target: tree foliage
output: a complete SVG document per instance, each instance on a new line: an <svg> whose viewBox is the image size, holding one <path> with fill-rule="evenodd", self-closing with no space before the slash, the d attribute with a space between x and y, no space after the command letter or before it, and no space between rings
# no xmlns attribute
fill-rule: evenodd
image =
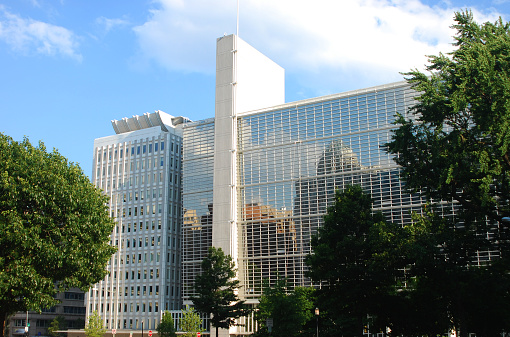
<svg viewBox="0 0 510 337"><path fill-rule="evenodd" d="M422 249L421 257L417 256L412 272L415 282L413 296L438 300L428 308L437 317L446 316L448 328L459 329L462 336L471 331L481 336L495 335L510 328L503 317L510 311L509 253L510 173L510 26L500 19L494 23L476 24L470 11L455 13L456 49L448 55L429 56L428 74L415 70L406 74L408 82L419 92L416 105L406 115L399 115L392 139L386 146L389 152L396 155L395 160L402 168L402 176L408 189L421 194L430 202L454 201L455 216L449 215L447 210L435 211L433 207L414 224L424 230L415 243L415 249ZM438 321L438 328L446 323Z"/></svg>
<svg viewBox="0 0 510 337"><path fill-rule="evenodd" d="M94 311L89 317L89 319L85 327L85 333L86 337L102 337L105 335L106 331L103 321L97 311Z"/></svg>
<svg viewBox="0 0 510 337"><path fill-rule="evenodd" d="M172 318L171 314L169 311L165 311L161 320L157 327L158 335L161 337L175 337L176 335L175 331L176 332L173 319Z"/></svg>
<svg viewBox="0 0 510 337"><path fill-rule="evenodd" d="M180 330L184 332L183 336L188 337L195 337L197 334L197 332L203 332L202 325L202 320L199 314L195 311L193 307L186 306L186 310L181 310L182 316L180 323Z"/></svg>
<svg viewBox="0 0 510 337"><path fill-rule="evenodd" d="M408 81L420 93L415 106L411 109L409 118L399 115L397 122L399 128L395 131L391 141L386 145L390 153L398 154L394 160L402 167L402 175L408 188L421 193L430 200L454 200L462 206L459 215L470 229L483 233L489 231L503 242L508 240L508 224L503 221L510 213L510 39L509 24L501 21L479 25L474 21L471 12L459 12L455 17L457 33L456 40L457 49L449 55L430 56L429 76L416 70L407 73ZM479 245L487 244L480 240Z"/></svg>
<svg viewBox="0 0 510 337"><path fill-rule="evenodd" d="M314 289L309 287L296 287L294 290L288 289L288 285L285 279L278 278L275 284L271 286L266 282L258 307L256 318L259 323L258 335L263 336L268 336L269 330L265 320L270 318L274 321L271 331L271 336L278 337L282 337L286 336L291 337L303 335L307 325L313 317L314 306Z"/></svg>
<svg viewBox="0 0 510 337"><path fill-rule="evenodd" d="M202 272L195 278L195 290L197 295L191 298L197 310L204 313L211 314L210 322L216 329L216 335L218 335L218 328L222 328L227 329L231 326L235 325L235 319L247 314L249 311L247 306L237 297L237 290L239 287L239 280L236 279L236 271L234 262L231 256L225 254L221 248L210 247L208 254L201 264Z"/></svg>
<svg viewBox="0 0 510 337"><path fill-rule="evenodd" d="M312 280L322 285L317 291L317 300L321 315L323 335L335 335L340 331L346 335L359 335L369 316L373 318L372 325L375 329L381 329L390 323L390 315L387 304L398 301L403 296L397 291L402 289L405 275L401 272L408 263L406 256L408 234L402 227L386 222L381 213L372 213L372 200L369 194L363 192L360 186L347 186L344 191L337 191L334 204L329 208L323 224L311 241L312 253L308 255L306 261L310 269L308 273Z"/></svg>
<svg viewBox="0 0 510 337"><path fill-rule="evenodd" d="M62 330L67 328L66 324L65 317L59 315L52 320L49 327L48 328L48 334L52 337L56 337L61 335L56 331L61 330Z"/></svg>
<svg viewBox="0 0 510 337"><path fill-rule="evenodd" d="M107 205L108 199L90 183L89 179L76 164L71 163L56 151L48 152L42 142L36 147L32 146L26 137L22 142L17 142L0 133L0 316L3 323L8 314L18 311L38 310L56 305L55 293L72 286L85 288L106 276L106 264L115 249L108 244L114 224L108 214Z"/></svg>

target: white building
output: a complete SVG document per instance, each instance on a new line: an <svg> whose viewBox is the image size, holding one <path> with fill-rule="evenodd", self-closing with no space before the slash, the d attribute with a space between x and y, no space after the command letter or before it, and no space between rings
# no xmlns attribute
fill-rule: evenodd
<svg viewBox="0 0 510 337"><path fill-rule="evenodd" d="M96 139L94 143L93 183L104 191L110 198L110 214L115 218L116 226L111 236L111 244L117 247L118 251L112 256L108 266L109 275L90 289L86 295L87 318L94 310L98 312L105 323L107 329L147 330L157 328L162 310L181 309L181 244L180 240L181 224L181 201L182 125L190 120L182 117L174 117L160 111L112 121L116 135Z"/></svg>

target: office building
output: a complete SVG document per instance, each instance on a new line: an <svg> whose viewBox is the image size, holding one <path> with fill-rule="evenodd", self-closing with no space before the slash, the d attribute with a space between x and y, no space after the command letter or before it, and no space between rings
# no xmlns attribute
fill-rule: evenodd
<svg viewBox="0 0 510 337"><path fill-rule="evenodd" d="M156 329L162 310L181 309L181 277L180 273L181 255L181 204L182 126L190 120L182 117L174 117L160 111L155 112L111 122L116 135L95 139L94 146L93 183L110 197L109 209L116 223L115 229L111 235L111 244L119 248L108 264L109 275L103 280L93 286L86 294L87 317L94 311L98 312L103 320L107 329L131 330Z"/></svg>
<svg viewBox="0 0 510 337"><path fill-rule="evenodd" d="M384 212L388 220L398 223L410 222L412 211L421 212L422 199L404 191L399 175L399 168L381 146L390 140L396 113L406 115L417 94L406 81L284 104L284 74L282 69L236 36L226 36L217 41L215 118L189 123L183 126L183 265L183 303L188 304L193 293L193 281L200 269L200 262L211 245L220 247L236 261L241 285L239 297L256 306L261 293L264 280L274 283L278 275L287 278L291 286L307 286L305 258L310 252L310 239L320 226L337 189L341 189L348 184L359 184L374 197L374 209ZM240 320L245 325L230 328L229 334L246 334L256 328L250 318Z"/></svg>
<svg viewBox="0 0 510 337"><path fill-rule="evenodd" d="M84 327L85 323L85 315L84 292L77 288L71 288L63 292L57 293L55 298L61 302L50 308L42 309L39 313L38 311L18 312L10 316L8 320L8 332L7 336L14 337L21 337L25 335L25 330L28 330L28 336L49 336L48 330L53 320L58 317L63 319L63 323L62 330L73 329L80 329Z"/></svg>
<svg viewBox="0 0 510 337"><path fill-rule="evenodd" d="M192 302L194 279L200 271L200 264L210 246L218 247L232 256L237 265L240 283L239 296L249 304L257 305L265 279L273 284L278 276L287 278L291 286L307 286L305 256L311 252L310 240L320 226L337 189L341 189L348 184L359 184L373 196L375 209L383 212L389 220L398 223L409 223L412 211L421 212L422 199L404 191L399 175L399 168L381 146L390 140L396 113L406 115L417 94L405 81L285 104L284 70L238 37L231 35L217 39L215 117L191 123L182 117L168 121L159 113L113 122L117 135L95 140L94 182L112 197L111 211L118 223L111 242L120 247L110 264L111 275L90 290L87 311L98 310L109 328L140 329L143 321L147 327L155 328L159 317L158 310L177 309ZM252 317L239 319L242 325L221 332L222 336L248 334L257 329ZM179 191L182 171L182 199ZM157 257L147 264L152 253ZM168 148L173 143L180 148ZM183 278L177 279L181 269Z"/></svg>

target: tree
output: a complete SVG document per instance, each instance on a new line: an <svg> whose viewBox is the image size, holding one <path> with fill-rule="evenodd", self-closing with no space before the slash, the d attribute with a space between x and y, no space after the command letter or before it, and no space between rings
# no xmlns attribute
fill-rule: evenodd
<svg viewBox="0 0 510 337"><path fill-rule="evenodd" d="M89 317L88 323L87 324L85 328L85 333L86 337L102 337L104 336L106 332L106 328L104 326L103 321L97 311L94 311Z"/></svg>
<svg viewBox="0 0 510 337"><path fill-rule="evenodd" d="M66 324L65 317L59 315L53 319L48 328L48 334L53 337L54 337L60 336L61 335L55 331L66 329L67 328Z"/></svg>
<svg viewBox="0 0 510 337"><path fill-rule="evenodd" d="M2 337L7 316L17 311L38 310L51 307L57 303L54 294L74 285L83 289L100 280L106 275L106 264L115 250L109 243L110 237L115 222L109 217L107 205L108 198L90 183L89 179L76 164L70 162L55 150L49 153L41 141L38 147L32 146L26 137L21 143L5 135L0 134L0 317L3 323L0 335Z"/></svg>
<svg viewBox="0 0 510 337"><path fill-rule="evenodd" d="M174 337L176 336L174 322L172 318L171 314L169 311L165 311L161 320L157 327L158 335L161 337Z"/></svg>
<svg viewBox="0 0 510 337"><path fill-rule="evenodd" d="M182 310L182 317L180 323L180 329L184 332L183 336L188 337L193 337L197 335L197 332L202 332L203 330L201 326L202 324L202 320L199 314L195 311L193 307L186 306L186 310Z"/></svg>
<svg viewBox="0 0 510 337"><path fill-rule="evenodd" d="M334 204L329 208L323 224L311 241L312 253L307 256L306 262L309 267L308 277L321 286L317 291L317 300L323 323L323 335L336 335L340 332L345 335L360 335L368 317L372 317L372 328L383 329L391 322L388 312L388 304L393 303L397 304L404 296L397 290L402 290L401 284L405 276L402 272L409 262L406 258L406 233L400 226L385 222L382 213L372 213L372 199L368 193L364 193L360 186L347 186L344 191L337 191Z"/></svg>
<svg viewBox="0 0 510 337"><path fill-rule="evenodd" d="M297 287L292 290L288 289L288 285L285 279L278 278L275 284L271 286L266 282L263 293L260 299L256 316L259 326L258 334L262 336L267 336L269 331L265 321L270 317L273 321L271 336L278 337L289 336L287 337L299 336L305 329L306 324L312 320L315 306L313 301L314 297L314 289L310 287Z"/></svg>
<svg viewBox="0 0 510 337"><path fill-rule="evenodd" d="M510 70L510 26L500 19L494 23L476 24L470 11L455 13L456 49L448 55L429 56L428 75L416 70L406 73L408 82L420 93L408 116L400 115L392 139L386 146L388 151L396 155L395 160L402 168L402 176L409 189L420 194L430 201L453 201L456 215L443 217L441 226L434 226L437 220L427 215L423 220L431 230L438 230L427 234L429 238L435 240L435 246L431 245L429 256L442 256L442 259L422 260L423 266L415 266L418 291L433 288L427 285L441 281L442 286L428 295L444 297L442 312L448 312L453 326L462 336L472 331L482 336L509 330L505 319L485 319L489 315L494 318L509 311L509 303L500 301L509 297L510 285L507 274L510 270L510 221ZM479 254L485 252L486 258L479 259Z"/></svg>
<svg viewBox="0 0 510 337"><path fill-rule="evenodd" d="M237 297L237 290L239 286L239 280L236 279L236 272L235 265L230 255L225 255L221 248L210 247L208 254L201 263L202 273L195 278L195 289L196 295L191 298L197 310L204 313L211 314L210 322L216 329L216 336L218 336L218 328L222 328L227 329L231 326L235 325L235 318L238 318L249 313L248 307Z"/></svg>

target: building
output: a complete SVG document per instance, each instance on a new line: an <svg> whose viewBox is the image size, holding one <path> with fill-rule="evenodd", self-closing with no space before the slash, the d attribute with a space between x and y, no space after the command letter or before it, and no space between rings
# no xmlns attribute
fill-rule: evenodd
<svg viewBox="0 0 510 337"><path fill-rule="evenodd" d="M320 226L337 189L341 189L348 184L359 184L374 197L374 209L383 212L390 221L402 224L411 221L411 211L421 212L422 199L405 191L399 177L399 168L381 146L390 140L395 113L406 115L417 94L405 81L285 104L283 69L234 34L217 39L215 117L192 123L183 117L173 118L160 112L112 122L117 135L98 139L95 143L94 183L112 197L110 208L118 223L111 240L120 249L110 262L110 275L88 292L87 313L98 310L109 328L141 330L142 321L147 330L156 328L160 310L177 309L191 303L195 276L200 272L200 264L210 246L220 247L236 261L241 287L238 295L248 303L257 305L265 279L274 284L278 275L287 278L291 286L307 286L305 256L311 252L310 240ZM241 325L221 332L223 336L247 334L257 329L252 317L241 318ZM182 171L182 198L179 190ZM182 236L182 251L178 240Z"/></svg>
<svg viewBox="0 0 510 337"><path fill-rule="evenodd" d="M130 330L155 329L159 321L162 310L181 309L181 277L180 273L181 257L181 235L182 141L182 126L190 120L182 117L174 117L160 111L155 112L111 122L116 135L96 139L94 143L93 183L110 197L109 209L117 224L111 236L111 244L119 248L108 264L108 274L105 279L94 285L86 294L87 317L94 311L98 311L107 329Z"/></svg>
<svg viewBox="0 0 510 337"><path fill-rule="evenodd" d="M399 168L381 146L390 140L395 113L406 115L417 94L406 81L284 104L284 74L282 69L236 36L221 37L217 42L215 118L185 124L183 128L183 209L186 216L183 226L183 304L190 304L189 298L193 293L193 281L200 269L200 263L210 245L220 247L236 260L241 287L239 293L241 298L256 306L264 279L274 283L278 275L287 278L291 286L308 286L311 281L305 277L305 256L311 252L310 239L321 225L336 190L348 184L359 184L374 197L374 209L382 211L391 222L402 223L410 222L412 211L420 212L423 200L404 191L399 175ZM241 320L244 326L233 327L222 334L246 334L256 328L250 318Z"/></svg>
<svg viewBox="0 0 510 337"><path fill-rule="evenodd" d="M56 295L56 299L61 302L53 307L44 309L40 312L35 311L19 312L9 317L8 334L9 337L22 337L25 333L25 327L28 327L28 336L49 336L48 329L55 318L62 317L65 321L65 326L61 327L62 330L71 329L79 329L84 327L85 323L85 315L84 292L76 288L71 288Z"/></svg>

